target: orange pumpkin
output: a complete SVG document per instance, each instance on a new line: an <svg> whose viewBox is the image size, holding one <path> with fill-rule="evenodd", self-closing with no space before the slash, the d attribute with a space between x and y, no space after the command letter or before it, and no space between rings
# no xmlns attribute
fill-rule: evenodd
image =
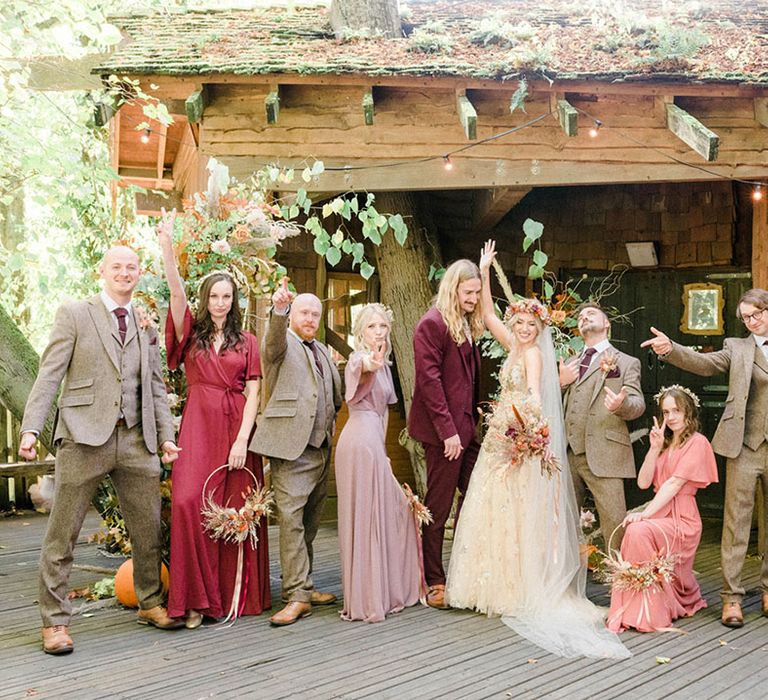
<svg viewBox="0 0 768 700"><path fill-rule="evenodd" d="M135 592L133 577L133 559L128 559L119 567L116 573L114 586L117 599L123 606L131 608L138 608L138 599ZM163 586L163 590L167 593L169 586L169 572L164 562L161 566L161 579Z"/></svg>

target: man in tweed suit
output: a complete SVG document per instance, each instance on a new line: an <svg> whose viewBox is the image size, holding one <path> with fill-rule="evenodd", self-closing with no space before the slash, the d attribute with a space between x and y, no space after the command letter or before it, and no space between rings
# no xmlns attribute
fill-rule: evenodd
<svg viewBox="0 0 768 700"><path fill-rule="evenodd" d="M713 450L726 458L726 485L721 550L723 585L721 596L723 604L722 624L729 627L740 627L744 624L741 603L745 590L740 581L749 540L757 481L761 480L764 494L768 493L768 290L751 289L740 298L737 314L751 334L745 338L726 338L721 351L702 354L672 341L663 333L651 327L654 337L642 343L642 347L650 346L667 363L702 376L729 372L729 389L723 413L712 441ZM763 551L761 578L762 614L768 617L768 551Z"/></svg>
<svg viewBox="0 0 768 700"><path fill-rule="evenodd" d="M587 487L592 492L598 513L602 533L606 542L625 517L626 511L623 479L635 477L635 464L627 422L641 416L646 409L640 381L640 361L613 348L608 338L611 323L598 304L588 303L581 305L578 316L578 327L586 345L581 356L560 365L560 383L564 393L564 409L569 460L578 506L582 507ZM623 533L620 529L613 538L612 546L618 547Z"/></svg>
<svg viewBox="0 0 768 700"><path fill-rule="evenodd" d="M43 623L43 650L50 654L67 654L74 648L68 629L72 613L67 588L75 544L86 513L99 482L109 473L114 482L131 538L134 566L134 581L140 607L137 621L166 630L183 626L183 621L167 617L160 575L160 500L158 447L163 453L163 462L175 461L178 453L160 365L156 331L141 329L131 305L132 293L139 279L139 259L133 250L120 246L108 250L98 270L104 284L101 294L86 300L65 304L58 309L48 346L42 355L38 377L29 395L23 419L19 454L28 461L36 457L35 443L60 386L58 420L53 442L57 445L55 495L40 559L39 605Z"/></svg>
<svg viewBox="0 0 768 700"><path fill-rule="evenodd" d="M311 614L311 606L332 604L337 598L332 594L316 591L312 580L313 544L326 498L331 445L337 411L341 404L341 379L326 347L315 339L322 315L322 304L314 294L303 294L293 297L285 279L272 298L273 309L265 339L262 354L267 404L257 423L257 428L249 449L270 458L271 477L278 513L280 532L279 544L282 574L282 598L286 606L270 618L271 625L285 626Z"/></svg>

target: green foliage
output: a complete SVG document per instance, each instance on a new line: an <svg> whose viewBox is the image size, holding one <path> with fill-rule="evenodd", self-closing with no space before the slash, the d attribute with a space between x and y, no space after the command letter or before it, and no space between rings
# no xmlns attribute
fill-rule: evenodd
<svg viewBox="0 0 768 700"><path fill-rule="evenodd" d="M115 596L115 576L111 577L105 577L94 583L91 589L91 596L95 599L101 599Z"/></svg>
<svg viewBox="0 0 768 700"><path fill-rule="evenodd" d="M526 112L525 107L525 101L528 96L528 85L525 78L521 78L518 83L518 87L513 94L510 100L509 111L512 113L519 109L524 113Z"/></svg>
<svg viewBox="0 0 768 700"><path fill-rule="evenodd" d="M481 46L496 45L506 48L512 48L523 42L529 41L536 36L536 31L529 23L512 24L507 21L507 14L503 12L497 12L480 20L476 28L469 35L470 42Z"/></svg>
<svg viewBox="0 0 768 700"><path fill-rule="evenodd" d="M453 42L445 32L445 28L441 23L435 22L429 22L424 25L414 30L409 39L408 51L431 54L445 53L449 53L453 46Z"/></svg>

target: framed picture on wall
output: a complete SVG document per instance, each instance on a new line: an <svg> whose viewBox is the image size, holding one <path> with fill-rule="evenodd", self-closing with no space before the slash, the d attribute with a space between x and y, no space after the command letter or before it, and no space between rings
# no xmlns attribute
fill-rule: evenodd
<svg viewBox="0 0 768 700"><path fill-rule="evenodd" d="M680 330L685 333L697 335L722 335L724 331L723 313L724 303L723 287L719 284L709 283L695 283L683 285L683 313L680 325Z"/></svg>

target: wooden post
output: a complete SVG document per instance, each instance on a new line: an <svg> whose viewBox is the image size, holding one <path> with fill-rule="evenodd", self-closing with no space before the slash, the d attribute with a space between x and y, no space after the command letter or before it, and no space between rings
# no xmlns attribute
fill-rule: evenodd
<svg viewBox="0 0 768 700"><path fill-rule="evenodd" d="M768 98L754 98L755 120L764 127L768 127Z"/></svg>
<svg viewBox="0 0 768 700"><path fill-rule="evenodd" d="M279 116L279 105L280 101L279 90L279 86L273 86L271 90L265 99L265 104L267 123L270 124L276 124Z"/></svg>
<svg viewBox="0 0 768 700"><path fill-rule="evenodd" d="M201 121L206 104L206 96L204 87L200 87L187 97L185 101L185 111L190 124L196 124Z"/></svg>
<svg viewBox="0 0 768 700"><path fill-rule="evenodd" d="M574 137L578 135L578 111L573 107L564 99L557 100L557 113L560 124L565 134L569 137Z"/></svg>
<svg viewBox="0 0 768 700"><path fill-rule="evenodd" d="M457 92L457 110L461 124L464 129L467 139L472 140L477 140L477 114L475 109L463 89Z"/></svg>
<svg viewBox="0 0 768 700"><path fill-rule="evenodd" d="M364 117L364 121L367 126L373 125L374 119L374 101L372 88L367 88L364 93L362 99L362 106Z"/></svg>
<svg viewBox="0 0 768 700"><path fill-rule="evenodd" d="M667 125L669 130L708 161L713 163L717 158L719 143L719 137L694 117L673 103L667 103L666 107Z"/></svg>
<svg viewBox="0 0 768 700"><path fill-rule="evenodd" d="M760 200L753 200L752 231L752 281L753 287L768 289L768 196L768 192L764 192Z"/></svg>

